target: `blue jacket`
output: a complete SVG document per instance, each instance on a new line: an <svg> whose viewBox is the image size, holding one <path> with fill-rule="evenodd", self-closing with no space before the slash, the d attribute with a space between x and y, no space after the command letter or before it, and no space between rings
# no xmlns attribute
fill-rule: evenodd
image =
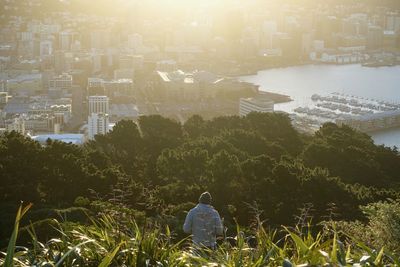
<svg viewBox="0 0 400 267"><path fill-rule="evenodd" d="M183 227L184 232L193 235L193 243L200 246L215 247L216 245L216 235L222 235L223 231L223 227L221 219L218 212L210 205L200 203L194 208L190 210L186 217Z"/></svg>

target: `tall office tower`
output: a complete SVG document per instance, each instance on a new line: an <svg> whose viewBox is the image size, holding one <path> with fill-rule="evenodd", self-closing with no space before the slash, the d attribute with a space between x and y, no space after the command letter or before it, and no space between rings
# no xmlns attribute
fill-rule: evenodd
<svg viewBox="0 0 400 267"><path fill-rule="evenodd" d="M400 30L400 16L399 14L394 12L391 12L387 14L385 22L385 30L388 31L396 31Z"/></svg>
<svg viewBox="0 0 400 267"><path fill-rule="evenodd" d="M384 32L382 28L378 26L372 26L372 25L368 27L367 44L367 48L370 49L377 49L381 48L383 44Z"/></svg>
<svg viewBox="0 0 400 267"><path fill-rule="evenodd" d="M91 48L96 49L103 49L107 48L110 44L110 34L108 31L104 30L97 30L91 32Z"/></svg>
<svg viewBox="0 0 400 267"><path fill-rule="evenodd" d="M109 118L108 114L109 110L109 98L106 96L89 96L89 105L88 128L88 135L89 139L93 139L95 135L102 134L106 134L109 130Z"/></svg>
<svg viewBox="0 0 400 267"><path fill-rule="evenodd" d="M68 51L69 49L70 51L71 44L73 39L73 35L72 33L67 31L64 31L59 34L59 49Z"/></svg>
<svg viewBox="0 0 400 267"><path fill-rule="evenodd" d="M82 87L75 85L73 86L72 87L72 117L75 123L78 124L82 124L84 120L84 118L88 116L88 112L84 103L84 89L82 89Z"/></svg>
<svg viewBox="0 0 400 267"><path fill-rule="evenodd" d="M53 42L50 40L43 40L45 41L40 41L40 57L43 57L51 55L53 52Z"/></svg>
<svg viewBox="0 0 400 267"><path fill-rule="evenodd" d="M108 114L102 113L92 113L88 118L88 139L93 140L96 135L102 135L106 134L109 130L109 119Z"/></svg>
<svg viewBox="0 0 400 267"><path fill-rule="evenodd" d="M54 52L54 68L56 73L59 74L60 74L65 71L66 67L65 69L66 64L65 53L62 51L59 50Z"/></svg>
<svg viewBox="0 0 400 267"><path fill-rule="evenodd" d="M129 35L128 38L128 46L136 51L143 47L143 39L142 35L135 33L136 34Z"/></svg>
<svg viewBox="0 0 400 267"><path fill-rule="evenodd" d="M101 113L108 114L109 112L109 97L105 96L90 96L88 97L89 103L89 115L90 117L92 113Z"/></svg>

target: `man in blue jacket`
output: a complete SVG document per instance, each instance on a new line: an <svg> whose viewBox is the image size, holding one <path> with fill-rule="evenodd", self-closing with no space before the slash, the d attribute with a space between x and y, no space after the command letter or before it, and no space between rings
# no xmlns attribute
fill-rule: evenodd
<svg viewBox="0 0 400 267"><path fill-rule="evenodd" d="M212 249L216 249L216 235L223 235L223 227L221 219L218 212L214 209L211 205L212 198L209 192L205 192L200 195L199 199L199 203L197 206L190 210L186 217L183 229L185 233L192 234L192 238L193 242L196 246L202 247L206 247Z"/></svg>

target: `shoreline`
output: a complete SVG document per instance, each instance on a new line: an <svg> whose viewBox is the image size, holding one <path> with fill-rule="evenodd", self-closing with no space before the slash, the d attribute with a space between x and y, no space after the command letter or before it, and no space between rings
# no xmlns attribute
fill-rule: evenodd
<svg viewBox="0 0 400 267"><path fill-rule="evenodd" d="M224 73L222 74L233 78L239 78L245 76L250 76L257 75L259 71L264 71L278 69L294 67L307 66L319 66L317 65L326 66L338 66L355 65L359 65L366 68L376 68L376 69L384 67L393 67L400 66L400 62L396 63L397 64L373 65L368 65L364 62L342 64L334 63L329 63L310 61L306 61L308 62L304 62L296 64L280 64L272 66L258 67L260 68L251 69L246 71L241 69L241 70L233 72Z"/></svg>
<svg viewBox="0 0 400 267"><path fill-rule="evenodd" d="M259 93L270 98L274 103L275 104L280 104L292 102L293 100L289 95L281 94L282 93L277 93L266 91L260 91Z"/></svg>
<svg viewBox="0 0 400 267"><path fill-rule="evenodd" d="M343 77L349 78L349 82L343 82L343 80L336 81L338 73L343 75L342 67L346 72L348 64L344 65L319 64L312 61L312 63L292 65L293 68L285 68L289 66L271 67L278 70L272 74L267 71L271 69L270 66L265 72L259 71L255 77L237 77L244 81L251 81L260 86L260 91L270 93L269 89L276 95L285 94L291 97L295 101L302 100L303 104L299 103L298 105L306 105L307 101L303 101L301 95L310 97L314 93L323 93L335 91L335 89L321 89L325 84L331 88L347 88L344 92L350 95L372 98L383 101L400 101L396 84L395 82L398 81L399 65L383 67L367 67L360 64L352 64L357 72L349 74L348 73ZM400 132L400 127L389 127L365 132L364 133L372 136L375 142L389 146L397 145L400 148ZM302 82L311 76L307 76L310 70L318 70L320 67L323 75L328 71L332 73L333 70L329 69L331 65L337 72L333 72L337 76L324 78L326 75L322 77L323 82L313 83ZM385 82L382 86L382 90L376 91L370 77L377 73L376 79L380 80L389 78L390 83ZM286 82L286 77L291 74L298 72L297 66L301 69L303 65L306 70L295 76L294 81ZM283 105L279 110L291 111L297 104L287 103L277 103ZM365 92L364 86L371 89ZM326 65L328 69L324 69L322 65ZM356 84L351 81L357 79ZM318 78L319 74L313 76ZM376 93L370 91L375 89ZM369 76L361 76L366 74ZM269 78L263 78L264 76Z"/></svg>

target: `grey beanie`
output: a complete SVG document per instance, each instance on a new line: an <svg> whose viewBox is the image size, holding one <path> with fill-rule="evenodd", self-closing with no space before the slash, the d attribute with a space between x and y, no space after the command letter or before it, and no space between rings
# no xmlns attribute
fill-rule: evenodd
<svg viewBox="0 0 400 267"><path fill-rule="evenodd" d="M211 204L212 198L210 193L209 192L205 192L201 194L199 198L199 203L206 204Z"/></svg>

